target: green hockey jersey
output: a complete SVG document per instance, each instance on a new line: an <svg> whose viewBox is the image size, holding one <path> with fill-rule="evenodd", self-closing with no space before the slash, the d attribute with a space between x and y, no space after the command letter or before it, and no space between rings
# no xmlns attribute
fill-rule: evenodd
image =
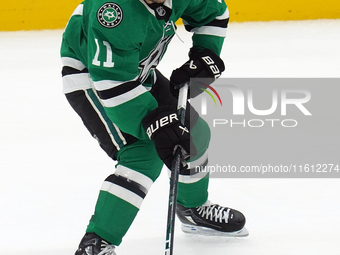
<svg viewBox="0 0 340 255"><path fill-rule="evenodd" d="M152 73L162 58L168 45L175 33L175 22L181 17L186 29L193 33L192 40L195 47L209 48L219 55L225 35L229 17L229 13L224 0L166 0L164 4L148 4L143 0L114 0L110 3L105 0L85 0L74 12L69 21L63 35L63 44L61 48L61 56L79 60L88 70L93 82L93 86L110 120L114 123L124 132L132 135L140 139L146 139L147 137L141 123L144 116L157 107L157 102L149 91L152 84Z"/></svg>

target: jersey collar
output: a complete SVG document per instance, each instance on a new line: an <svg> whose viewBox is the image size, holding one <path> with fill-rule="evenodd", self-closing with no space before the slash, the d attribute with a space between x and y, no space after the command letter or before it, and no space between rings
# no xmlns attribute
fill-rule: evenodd
<svg viewBox="0 0 340 255"><path fill-rule="evenodd" d="M147 10L159 20L163 20L168 21L171 15L172 11L172 0L167 0L162 4L155 4L157 3L152 4L148 4L143 0L139 0L146 8Z"/></svg>

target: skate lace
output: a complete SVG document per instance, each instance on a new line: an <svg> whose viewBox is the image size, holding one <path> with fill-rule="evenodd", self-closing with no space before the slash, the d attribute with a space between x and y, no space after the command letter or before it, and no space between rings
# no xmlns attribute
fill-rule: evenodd
<svg viewBox="0 0 340 255"><path fill-rule="evenodd" d="M212 221L218 222L222 223L224 219L225 223L228 223L230 208L226 208L216 204L212 204L209 202L207 202L207 203L197 208L197 210L199 214L202 218L210 219Z"/></svg>
<svg viewBox="0 0 340 255"><path fill-rule="evenodd" d="M108 242L102 241L103 243L101 245L101 252L98 253L98 255L116 255L115 250L114 252L115 246L107 243Z"/></svg>

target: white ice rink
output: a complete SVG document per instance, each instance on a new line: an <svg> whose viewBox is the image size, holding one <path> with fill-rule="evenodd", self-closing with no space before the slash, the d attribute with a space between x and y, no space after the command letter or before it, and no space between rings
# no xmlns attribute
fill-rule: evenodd
<svg viewBox="0 0 340 255"><path fill-rule="evenodd" d="M0 133L0 209L0 253L8 255L59 255L73 254L83 234L94 207L98 192L103 180L114 171L114 163L105 154L87 132L80 120L70 107L61 92L59 49L62 30L52 31L18 32L0 32L0 114L1 118ZM218 255L317 255L322 254L333 255L340 254L340 179L228 179L211 179L210 200L238 209L246 215L249 237L226 239L188 236L180 231L180 225L176 226L175 255L213 254ZM340 77L340 20L319 20L315 21L251 23L231 23L222 55L227 67L223 77ZM136 254L155 255L164 254L164 247L168 192L168 175L164 172L151 189L134 223L117 251L117 255L129 255ZM187 59L187 51L191 44L190 35L180 28L179 32L184 44L175 37L159 68L167 76Z"/></svg>

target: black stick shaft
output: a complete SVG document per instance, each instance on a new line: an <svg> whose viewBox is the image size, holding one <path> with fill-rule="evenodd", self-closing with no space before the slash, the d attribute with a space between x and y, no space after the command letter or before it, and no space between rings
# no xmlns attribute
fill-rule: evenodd
<svg viewBox="0 0 340 255"><path fill-rule="evenodd" d="M172 160L171 173L170 181L169 202L168 206L167 229L166 236L165 251L165 255L173 255L174 233L175 222L176 210L176 206L177 194L179 174L180 169L181 157L180 148L177 148L173 162ZM179 94L178 105L178 116L182 124L184 125L186 108L188 89L188 84L185 84L180 90Z"/></svg>

